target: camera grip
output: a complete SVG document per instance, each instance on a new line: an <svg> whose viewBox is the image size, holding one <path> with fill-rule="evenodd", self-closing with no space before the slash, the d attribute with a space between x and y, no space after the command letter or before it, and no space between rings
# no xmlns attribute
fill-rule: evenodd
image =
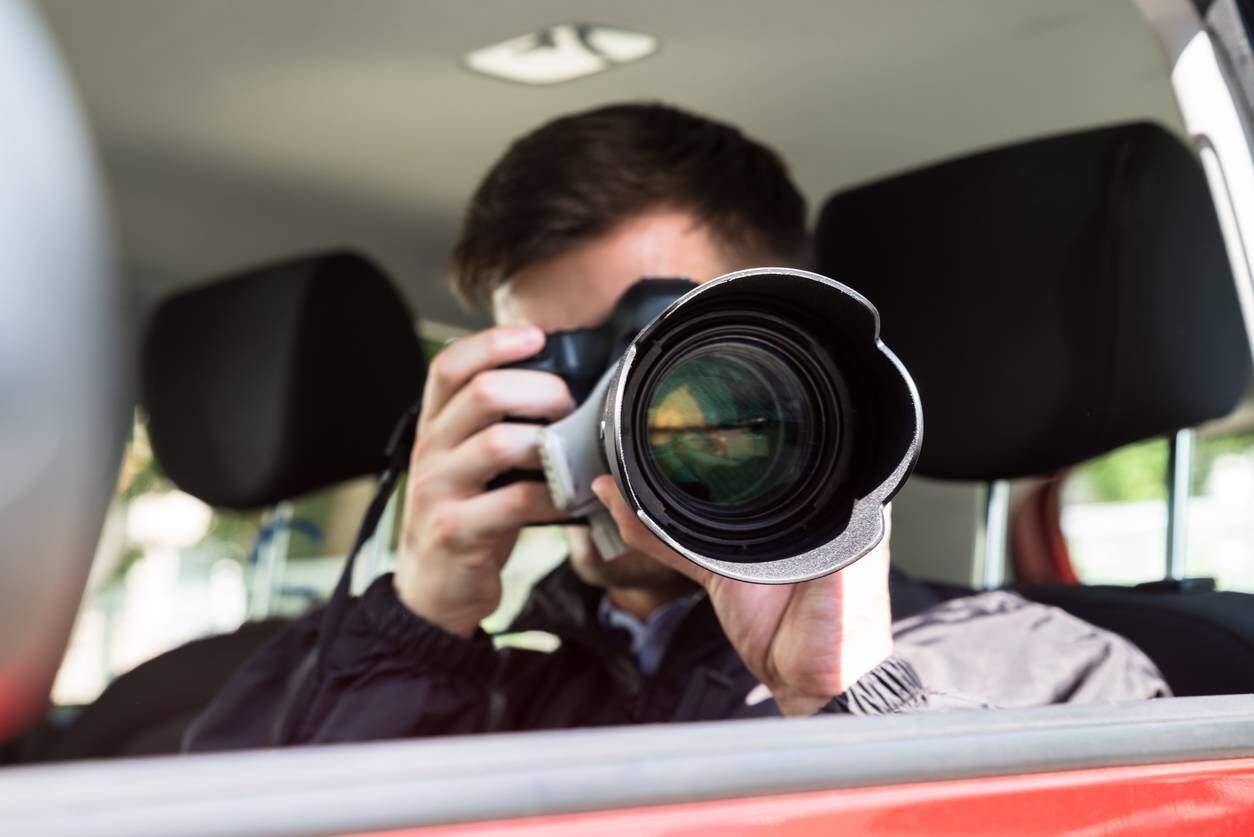
<svg viewBox="0 0 1254 837"><path fill-rule="evenodd" d="M541 351L527 359L504 365L499 368L537 371L555 375L564 380L575 404L582 404L604 373L604 363L599 359L604 353L604 337L599 330L576 330L546 334L546 342ZM498 475L486 484L485 489L489 491L523 481L548 483L543 471L515 469ZM544 420L512 416L508 416L504 421L531 424L547 424Z"/></svg>
<svg viewBox="0 0 1254 837"><path fill-rule="evenodd" d="M580 394L574 391L580 384L572 379L572 374L575 370L577 353L572 341L578 340L578 332L558 332L546 335L546 343L538 353L526 359L501 366L500 369L512 369L538 371L557 375L566 382L576 400L580 400ZM514 469L498 475L486 483L485 490L489 491L523 481L546 482L544 473L537 469ZM528 424L546 424L542 419L508 416L504 421Z"/></svg>

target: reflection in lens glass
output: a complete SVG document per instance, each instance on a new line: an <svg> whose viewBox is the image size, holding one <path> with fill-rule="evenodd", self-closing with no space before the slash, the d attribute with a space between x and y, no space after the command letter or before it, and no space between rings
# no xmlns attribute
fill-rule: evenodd
<svg viewBox="0 0 1254 837"><path fill-rule="evenodd" d="M726 512L760 511L787 495L812 466L813 409L794 367L768 348L754 343L725 342L699 348L667 369L652 391L647 408L648 449L652 462L664 479L688 498Z"/></svg>

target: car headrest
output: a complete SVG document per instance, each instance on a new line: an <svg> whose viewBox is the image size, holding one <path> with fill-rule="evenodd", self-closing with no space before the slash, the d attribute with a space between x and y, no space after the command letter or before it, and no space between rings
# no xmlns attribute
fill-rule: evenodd
<svg viewBox="0 0 1254 837"><path fill-rule="evenodd" d="M403 300L376 266L356 254L334 253L273 264L223 279L168 298L155 311L147 327L141 351L141 399L148 415L150 439L157 459L176 486L212 505L240 509L261 507L385 467L386 442L398 418L418 399L425 375L425 363L412 318Z"/></svg>
<svg viewBox="0 0 1254 837"><path fill-rule="evenodd" d="M883 338L909 368L920 390L925 420L924 443L917 472L932 477L983 480L1047 473L1134 441L1174 431L1230 412L1250 380L1250 353L1212 201L1199 163L1189 150L1164 130L1149 124L1130 124L1022 143L922 169L834 195L823 210L816 232L817 269L863 292L880 310Z"/></svg>

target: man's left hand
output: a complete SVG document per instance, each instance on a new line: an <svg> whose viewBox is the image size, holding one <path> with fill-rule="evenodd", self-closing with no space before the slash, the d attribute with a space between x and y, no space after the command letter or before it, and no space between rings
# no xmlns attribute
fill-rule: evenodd
<svg viewBox="0 0 1254 837"><path fill-rule="evenodd" d="M611 476L603 475L593 483L593 490L610 511L626 544L694 579L706 589L726 635L746 665L770 691L784 715L810 715L893 653L888 589L890 513L885 509L885 534L879 545L869 554L840 571L812 581L788 585L751 584L722 577L692 563L662 543L640 521L619 492Z"/></svg>

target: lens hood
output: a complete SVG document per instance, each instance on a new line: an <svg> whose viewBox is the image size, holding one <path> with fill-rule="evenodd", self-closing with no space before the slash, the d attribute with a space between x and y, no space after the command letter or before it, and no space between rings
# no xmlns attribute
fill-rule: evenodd
<svg viewBox="0 0 1254 837"><path fill-rule="evenodd" d="M696 564L726 577L757 583L797 583L844 568L876 547L885 532L884 508L906 480L918 457L922 436L922 410L915 385L899 360L880 339L878 313L868 300L845 285L815 273L787 268L758 268L729 274L699 285L671 305L634 337L610 379L601 422L601 444L610 472L644 524L665 543Z"/></svg>

